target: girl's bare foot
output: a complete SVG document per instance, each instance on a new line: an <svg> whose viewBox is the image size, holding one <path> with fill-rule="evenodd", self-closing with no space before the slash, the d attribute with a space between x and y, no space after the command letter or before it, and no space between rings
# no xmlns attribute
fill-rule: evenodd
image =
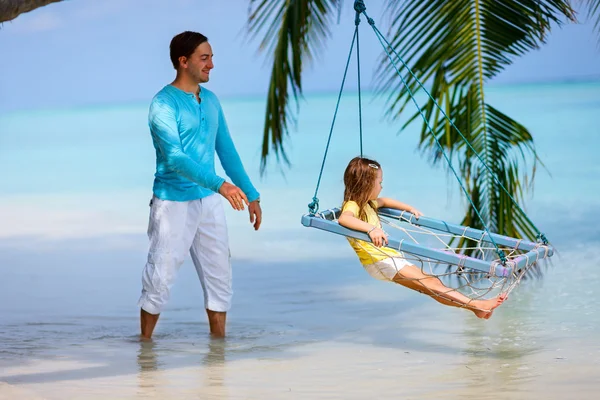
<svg viewBox="0 0 600 400"><path fill-rule="evenodd" d="M470 304L473 308L472 310L477 317L484 319L488 319L492 316L493 310L502 304L506 300L507 296L505 295L500 295L494 298L485 300L476 300L471 302Z"/></svg>
<svg viewBox="0 0 600 400"><path fill-rule="evenodd" d="M489 311L483 310L474 309L472 310L477 317L481 319L488 319L491 317L492 311Z"/></svg>

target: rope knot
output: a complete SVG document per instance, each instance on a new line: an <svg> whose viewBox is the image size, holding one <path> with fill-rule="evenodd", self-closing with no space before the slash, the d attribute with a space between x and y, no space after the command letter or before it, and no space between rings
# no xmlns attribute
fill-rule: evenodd
<svg viewBox="0 0 600 400"><path fill-rule="evenodd" d="M366 7L363 0L355 0L354 4L354 8L357 13L358 14L362 13L366 11Z"/></svg>
<svg viewBox="0 0 600 400"><path fill-rule="evenodd" d="M549 244L547 239L543 233L539 233L537 239L543 243L545 245Z"/></svg>
<svg viewBox="0 0 600 400"><path fill-rule="evenodd" d="M315 215L317 213L319 206L319 201L317 197L313 197L312 201L308 206L309 212L311 215Z"/></svg>
<svg viewBox="0 0 600 400"><path fill-rule="evenodd" d="M498 249L497 252L501 261L501 264L504 266L506 266L507 259L506 258L504 251L500 249Z"/></svg>
<svg viewBox="0 0 600 400"><path fill-rule="evenodd" d="M367 21L370 25L374 27L375 22L374 21L372 18L368 17L367 16Z"/></svg>

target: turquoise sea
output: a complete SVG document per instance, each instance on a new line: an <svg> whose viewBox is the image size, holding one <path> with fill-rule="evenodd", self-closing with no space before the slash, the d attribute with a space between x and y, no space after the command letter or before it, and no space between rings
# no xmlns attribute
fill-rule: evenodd
<svg viewBox="0 0 600 400"><path fill-rule="evenodd" d="M337 94L306 95L287 145L289 168L270 161L265 176L259 174L264 98L221 98L234 140L249 173L261 193L264 221L259 232L253 232L246 213L228 210L235 291L233 308L229 315L229 337L223 342L208 339L201 289L189 259L184 264L151 344L138 342L138 300L147 247L146 229L155 158L146 122L148 104L120 104L71 109L39 110L0 114L0 352L0 398L200 398L229 399L329 398L494 399L569 398L592 399L600 388L600 316L596 309L600 271L600 127L600 81L492 86L487 91L486 100L530 129L543 165L537 168L534 188L527 197L526 212L559 251L541 279L522 283L489 321L480 321L464 310L445 308L426 297L373 279L364 272L344 238L302 227L300 220L313 196ZM364 153L380 161L384 169L384 195L415 205L428 216L459 223L464 205L455 181L441 167L433 167L417 149L420 124L398 134L398 125L385 120L383 100L368 94L363 97ZM357 95L350 92L343 97L318 197L322 208L338 206L343 193L342 174L348 160L359 153Z"/></svg>

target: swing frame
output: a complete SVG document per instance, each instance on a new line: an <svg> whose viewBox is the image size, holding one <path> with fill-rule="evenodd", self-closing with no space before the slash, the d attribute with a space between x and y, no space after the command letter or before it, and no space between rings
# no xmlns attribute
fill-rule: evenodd
<svg viewBox="0 0 600 400"><path fill-rule="evenodd" d="M521 274L525 268L533 266L537 261L552 256L554 252L553 247L546 244L517 239L494 233L490 233L477 229L422 216L418 218L413 213L387 208L380 208L377 213L381 216L407 222L413 225L452 234L459 234L470 239L493 243L492 239L496 244L527 252L508 260L503 264L499 259L488 261L450 251L436 249L390 237L388 243L385 247L450 264L464 267L498 277L507 277L517 273ZM308 214L303 215L301 221L304 226L311 227L337 234L365 241L371 242L370 238L366 233L354 230L341 226L337 221L341 213L341 208L331 208L312 215Z"/></svg>

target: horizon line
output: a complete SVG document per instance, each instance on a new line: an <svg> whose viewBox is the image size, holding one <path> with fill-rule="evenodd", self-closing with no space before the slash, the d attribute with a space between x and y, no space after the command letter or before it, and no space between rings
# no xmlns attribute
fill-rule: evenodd
<svg viewBox="0 0 600 400"><path fill-rule="evenodd" d="M22 108L6 111L0 110L0 118L16 114L34 112L50 112L55 111L112 108L145 104L146 100L141 100L114 102L84 103L75 105L61 105L53 107L26 108ZM561 85L568 84L595 83L600 83L600 74L577 77L568 77L557 79L546 79L522 81L502 82L490 82L485 86L492 87L531 86L539 86L551 84ZM237 101L242 101L256 98L257 97L266 97L266 92L257 93L235 94L225 94L219 95L220 100ZM299 100L307 96L322 96L338 94L338 90L328 90L312 90L303 93ZM361 93L372 94L376 94L377 90L370 88L361 89ZM344 90L344 94L357 94L358 90L354 88Z"/></svg>

